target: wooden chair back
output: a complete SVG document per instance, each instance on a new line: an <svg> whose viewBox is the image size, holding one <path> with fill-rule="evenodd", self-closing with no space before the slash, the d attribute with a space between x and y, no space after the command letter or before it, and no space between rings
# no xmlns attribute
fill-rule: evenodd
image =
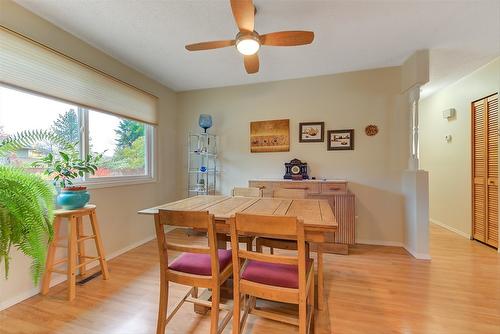
<svg viewBox="0 0 500 334"><path fill-rule="evenodd" d="M299 279L299 291L302 286L305 288L306 266L306 247L303 222L295 217L258 215L237 213L230 223L231 241L233 256L233 274L235 284L238 284L240 275L239 270L246 260L254 260L271 263L298 265L298 270L299 276L305 279ZM238 237L241 235L268 236L270 237L281 238L285 237L290 240L296 240L298 253L290 256L267 254L239 249Z"/></svg>
<svg viewBox="0 0 500 334"><path fill-rule="evenodd" d="M312 325L314 329L314 277L312 263L307 262L308 254L305 243L303 222L295 217L255 215L237 213L230 221L231 242L232 246L234 302L233 307L233 332L238 334L243 331L248 313L271 319L293 324L299 326L299 333L305 334ZM286 288L279 286L258 283L241 278L241 273L245 271L249 261L265 262L274 264L293 265L297 266L298 276L298 288ZM263 235L280 238L284 236L297 242L297 254L291 256L268 254L239 249L239 235ZM299 305L299 314L298 319L290 315L266 311L256 307L256 298L260 298ZM243 301L244 311L242 317L240 310ZM248 302L244 299L240 296L249 296Z"/></svg>
<svg viewBox="0 0 500 334"><path fill-rule="evenodd" d="M234 187L232 191L232 196L252 197L261 197L263 196L263 192L260 188L254 187Z"/></svg>
<svg viewBox="0 0 500 334"><path fill-rule="evenodd" d="M216 238L215 216L205 211L201 212L191 211L159 210L158 214L155 214L155 224L160 260L160 298L158 314L157 334L164 333L167 324L181 307L184 302L190 302L202 307L211 306L211 317L210 334L216 334L222 332L232 316L232 312L228 312L219 327L219 309L224 307L220 305L220 285L228 279L232 272L232 265L227 265L220 273L218 250ZM210 254L210 276L201 274L195 274L169 268L168 250L187 253ZM164 230L165 225L207 230L208 240L208 246L198 246L187 243L180 244L167 242ZM169 282L187 285L192 287L174 308L172 312L167 317L168 297L168 288ZM198 287L212 289L211 303L198 298Z"/></svg>
<svg viewBox="0 0 500 334"><path fill-rule="evenodd" d="M210 254L211 259L211 265L212 277L217 277L219 274L219 266L216 235L215 224L215 217L207 211L186 211L164 210L159 210L159 214L155 216L155 220L156 232L159 250L160 260L160 268L168 273L168 250L190 253ZM208 242L208 246L203 246L193 245L189 243L184 244L168 242L165 237L164 228L165 225L188 228L193 228L207 230Z"/></svg>
<svg viewBox="0 0 500 334"><path fill-rule="evenodd" d="M306 197L306 190L304 189L294 189L280 188L273 191L273 197L279 198L296 199L305 199Z"/></svg>

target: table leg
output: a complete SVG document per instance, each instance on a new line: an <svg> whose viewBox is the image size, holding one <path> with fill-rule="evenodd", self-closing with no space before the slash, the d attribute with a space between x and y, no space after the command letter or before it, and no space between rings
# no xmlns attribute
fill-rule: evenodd
<svg viewBox="0 0 500 334"><path fill-rule="evenodd" d="M203 315L207 314L210 309L211 308L198 304L194 304L194 309L195 313L202 315ZM205 289L201 295L199 295L198 299L203 300L209 301L210 300L212 295L210 289Z"/></svg>
<svg viewBox="0 0 500 334"><path fill-rule="evenodd" d="M323 253L321 249L321 245L318 245L317 256L317 263L318 261L317 269L318 289L317 293L318 297L318 309L323 311L324 307L324 272L323 257Z"/></svg>
<svg viewBox="0 0 500 334"><path fill-rule="evenodd" d="M227 245L226 234L222 233L217 233L217 241L218 249L227 249Z"/></svg>
<svg viewBox="0 0 500 334"><path fill-rule="evenodd" d="M222 233L217 233L217 243L218 249L227 249L227 247L226 234ZM205 306L196 304L194 304L194 311L199 314L205 315L209 310L209 308ZM199 297L199 299L210 300L211 298L211 293L209 289L206 289Z"/></svg>

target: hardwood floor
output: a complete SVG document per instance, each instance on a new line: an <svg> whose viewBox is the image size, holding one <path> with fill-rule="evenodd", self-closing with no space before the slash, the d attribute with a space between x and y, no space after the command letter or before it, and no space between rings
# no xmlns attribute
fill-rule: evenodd
<svg viewBox="0 0 500 334"><path fill-rule="evenodd" d="M316 333L469 333L500 334L500 255L496 250L469 240L431 224L431 251L432 261L419 261L412 258L401 248L360 245L354 247L350 256L325 254L325 292L327 300L325 310L317 312ZM66 299L66 288L64 284L54 287L46 297L35 296L0 313L0 333L91 333L124 334L155 333L159 283L156 244L152 241L110 261L109 260L110 280L106 281L97 278L82 286L77 286L76 299L69 303ZM201 316L194 313L190 304L186 304L167 327L167 333L208 333L210 316ZM250 316L245 333L296 333L296 327ZM169 307L175 304L187 288L178 285L170 290ZM181 237L180 231L171 231L169 237ZM201 237L190 237L196 243ZM231 333L229 324L224 333Z"/></svg>

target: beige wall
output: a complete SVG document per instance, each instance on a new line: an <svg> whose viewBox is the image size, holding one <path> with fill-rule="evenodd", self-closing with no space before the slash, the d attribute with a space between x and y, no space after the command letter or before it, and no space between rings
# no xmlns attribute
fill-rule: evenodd
<svg viewBox="0 0 500 334"><path fill-rule="evenodd" d="M159 97L160 124L158 128L158 182L139 185L97 189L91 191L92 202L98 205L98 216L105 248L108 254L112 255L139 244L144 240L151 238L154 234L152 221L146 217L141 217L136 214L137 210L177 198L175 191L174 167L169 159L177 154L175 142L176 96L172 91L112 58L10 1L0 0L0 24L45 44L131 84L150 92ZM20 299L27 297L36 291L30 281L29 266L29 259L14 251L12 255L11 269L9 279L4 281L3 264L0 268L0 309Z"/></svg>
<svg viewBox="0 0 500 334"><path fill-rule="evenodd" d="M500 86L500 58L497 59L451 85L424 99L420 103L420 137L421 167L430 172L430 217L431 221L445 226L467 237L471 234L471 102L494 93L498 91ZM443 118L442 111L450 108L456 108L456 118L449 120ZM449 133L452 137L452 141L448 144L444 138Z"/></svg>
<svg viewBox="0 0 500 334"><path fill-rule="evenodd" d="M158 129L158 181L154 183L92 190L92 202L96 203L105 247L108 254L115 255L152 237L153 229L150 219L136 215L138 209L185 196L186 142L188 131L198 131L197 118L200 113L213 114L215 127L210 131L220 134L222 177L220 192L227 193L233 186L246 185L249 178L281 178L283 174L283 163L293 158L299 158L309 163L311 176L348 179L350 189L357 195L357 241L362 242L402 245L404 230L404 198L401 192L401 177L408 158L407 100L400 95L400 68L396 67L303 79L234 87L187 92L178 94L137 72L8 0L0 0L0 24L36 40L158 96L160 100L160 125ZM291 122L291 152L249 154L249 121L274 119L289 118ZM325 121L327 129L355 128L355 151L326 151L326 143L298 143L298 123L303 121ZM28 259L14 251L9 280L4 280L0 268L0 309L35 293L37 289L31 285ZM380 133L374 137L364 135L364 127L369 124L379 125Z"/></svg>
<svg viewBox="0 0 500 334"><path fill-rule="evenodd" d="M401 175L406 166L408 156L407 147L408 138L405 101L400 94L400 67L380 69L286 81L178 93L179 122L177 139L181 150L178 162L179 191L186 195L186 150L187 132L198 132L197 120L200 113L207 113L213 115L214 127L208 131L220 135L221 192L227 194L233 186L246 186L248 180L254 178L283 178L284 162L297 158L309 163L311 176L349 180L349 188L357 195L357 240L400 245L403 237L403 198L401 194ZM276 153L249 153L249 125L250 121L288 118L290 122L291 147L290 152ZM324 121L327 129L355 129L355 151L326 151L326 143L298 143L298 123L306 121ZM375 138L364 135L364 127L370 124L379 125L380 132Z"/></svg>

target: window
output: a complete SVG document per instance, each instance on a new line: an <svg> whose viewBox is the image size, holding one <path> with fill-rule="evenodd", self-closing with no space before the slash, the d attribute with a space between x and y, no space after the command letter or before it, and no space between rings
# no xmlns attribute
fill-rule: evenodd
<svg viewBox="0 0 500 334"><path fill-rule="evenodd" d="M82 157L89 153L104 153L101 163L95 175L85 175L79 182L94 183L129 181L138 181L152 179L152 157L153 127L147 124L80 107L76 105L28 93L5 86L0 86L0 141L10 135L27 130L49 130L69 141L77 143L75 152ZM34 145L22 148L2 159L0 163L22 167L33 173L41 173L43 169L31 167L32 163L49 153L58 154L60 148L51 143L39 142Z"/></svg>
<svg viewBox="0 0 500 334"><path fill-rule="evenodd" d="M146 159L148 150L148 133L151 127L139 122L118 117L111 115L93 111L89 111L85 114L88 118L88 146L90 151L103 154L101 166L95 175L90 177L93 179L107 177L145 176L148 175L148 160Z"/></svg>

